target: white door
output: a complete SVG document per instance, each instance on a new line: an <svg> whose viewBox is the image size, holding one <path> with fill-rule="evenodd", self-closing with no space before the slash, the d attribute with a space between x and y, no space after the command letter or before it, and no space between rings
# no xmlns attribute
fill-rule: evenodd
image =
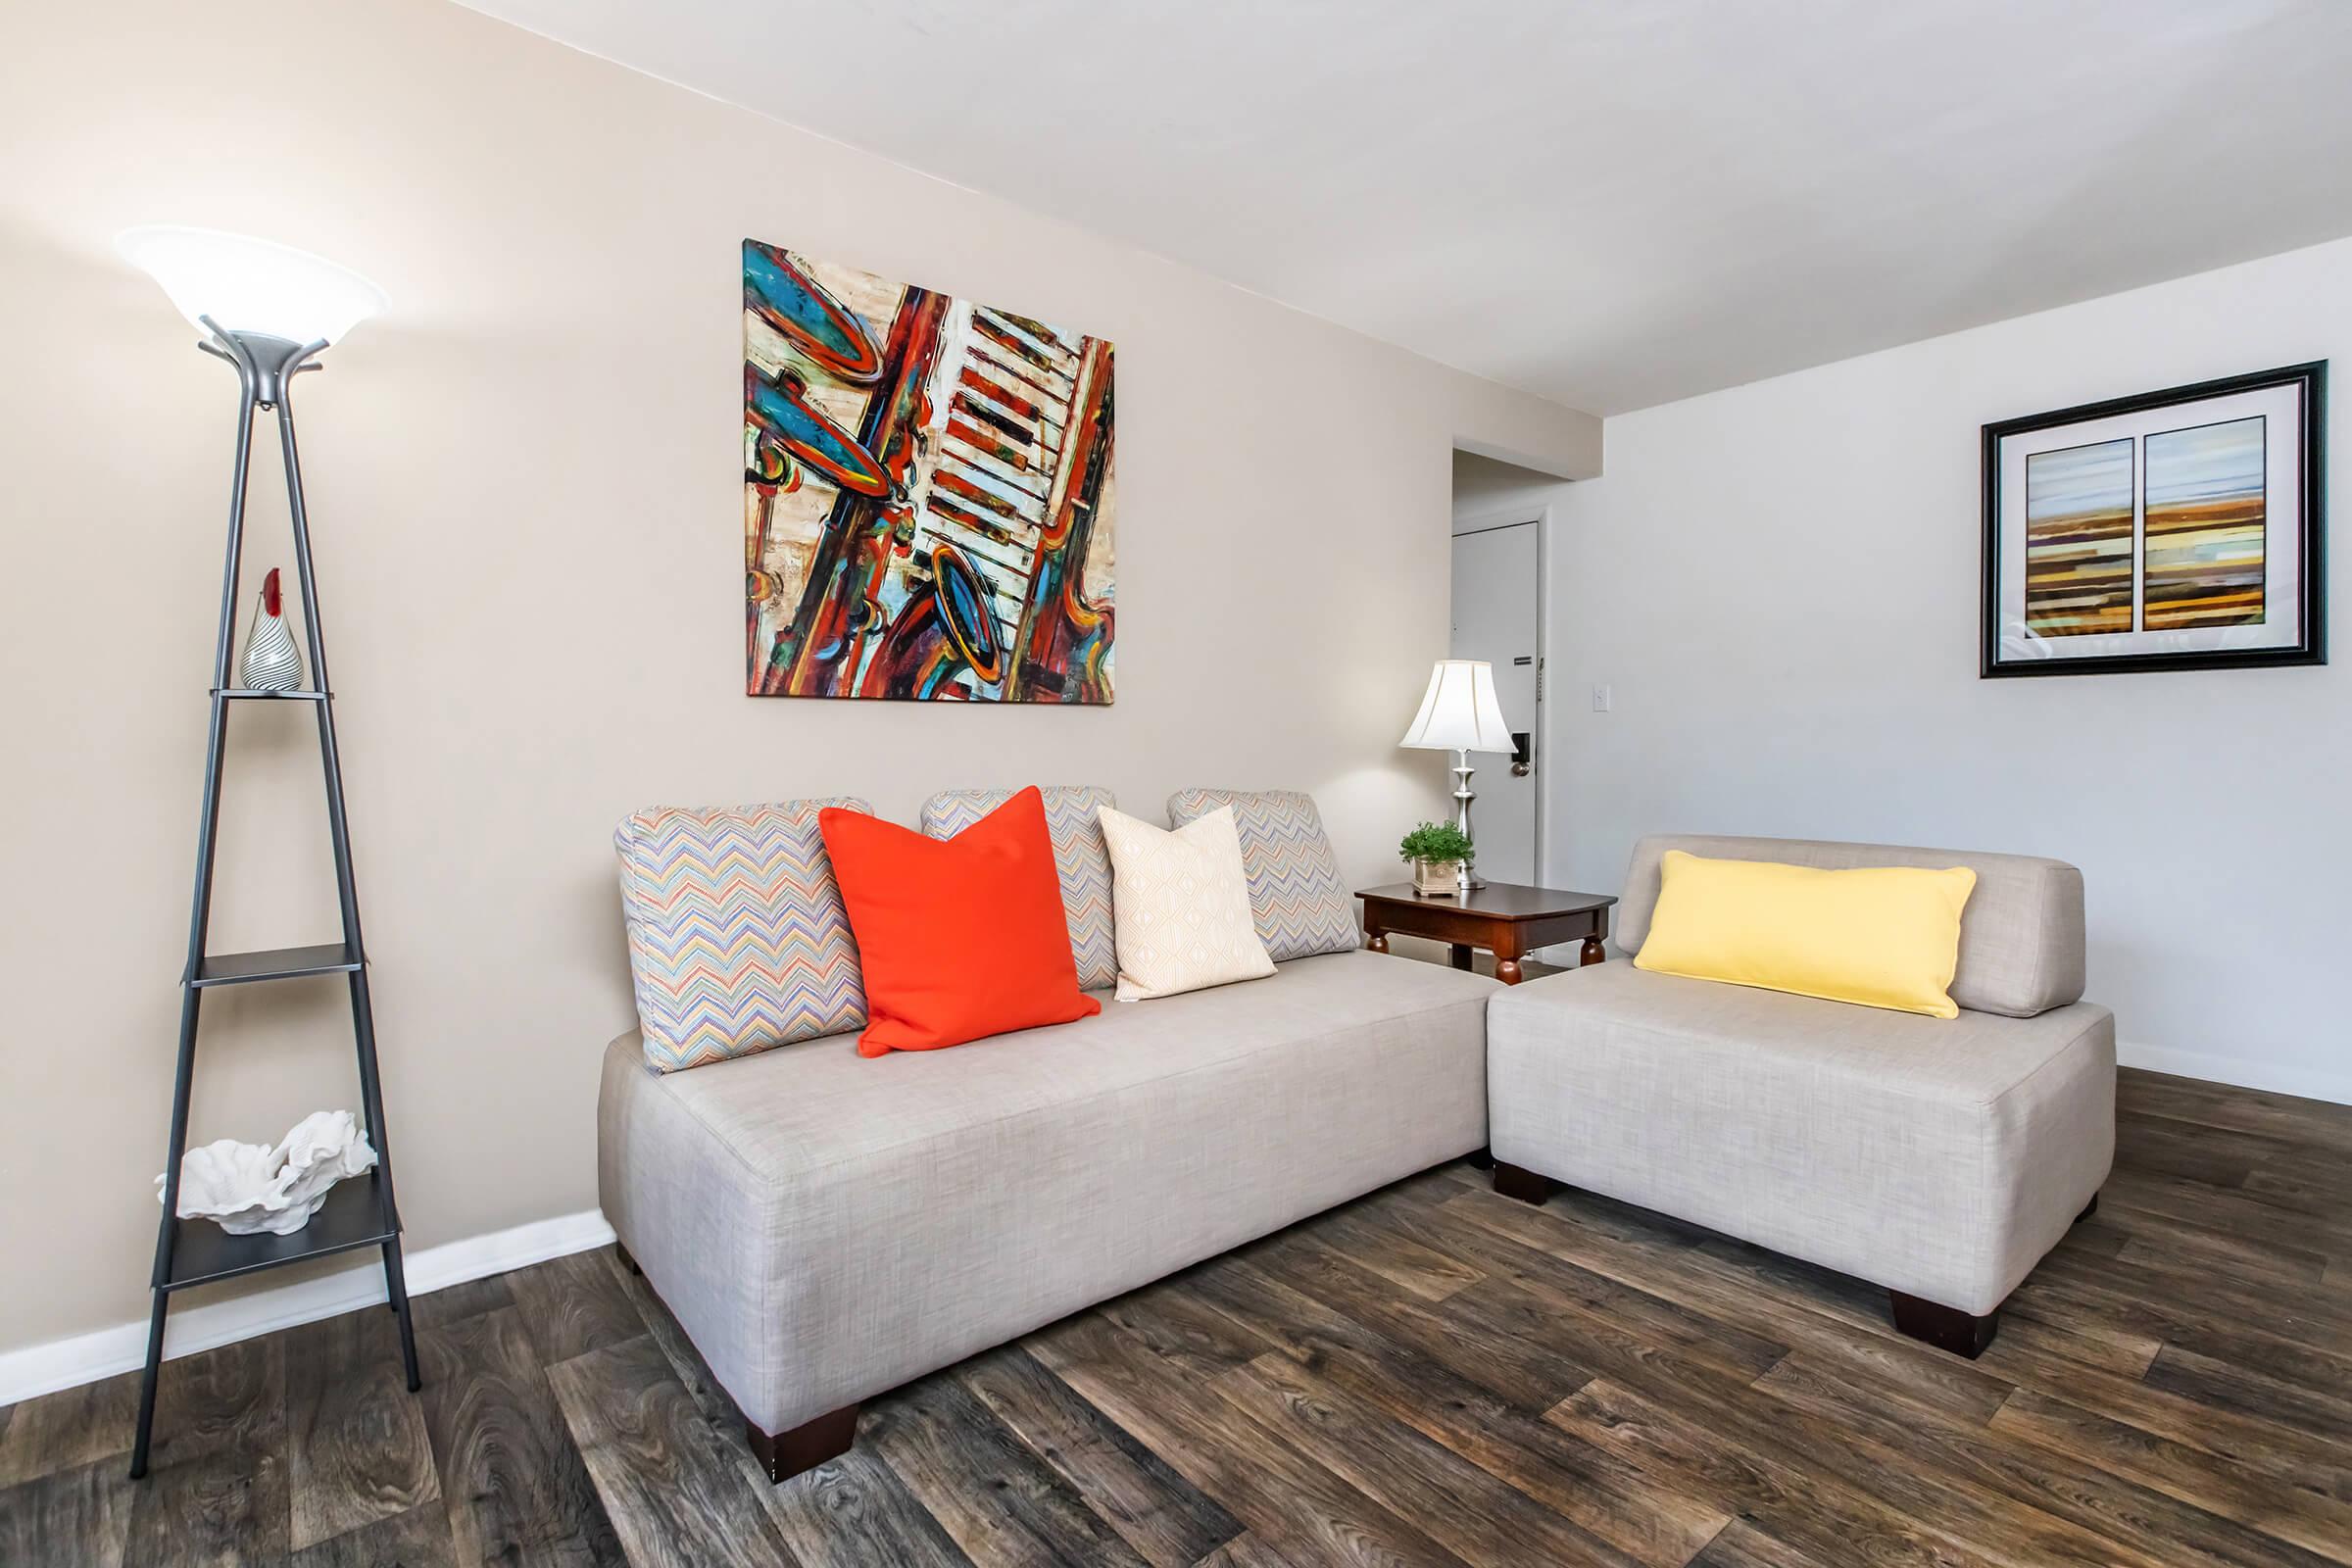
<svg viewBox="0 0 2352 1568"><path fill-rule="evenodd" d="M1509 755L1472 753L1474 802L1472 821L1478 874L1489 882L1537 884L1539 777L1533 750L1540 687L1540 561L1538 524L1533 520L1456 534L1452 540L1451 658L1486 661L1493 665L1498 700L1511 730L1529 737L1526 772L1515 775Z"/></svg>

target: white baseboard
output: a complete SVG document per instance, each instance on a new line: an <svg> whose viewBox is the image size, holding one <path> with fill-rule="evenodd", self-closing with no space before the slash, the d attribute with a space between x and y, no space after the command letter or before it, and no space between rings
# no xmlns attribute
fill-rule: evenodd
<svg viewBox="0 0 2352 1568"><path fill-rule="evenodd" d="M168 1319L164 1356L170 1359L385 1301L387 1298L381 1269L368 1251L370 1267L353 1268L224 1300L174 1306ZM615 1240L612 1229L597 1209L521 1225L403 1254L404 1271L412 1297L594 1248ZM0 1406L137 1369L145 1363L147 1324L135 1321L0 1353Z"/></svg>
<svg viewBox="0 0 2352 1568"><path fill-rule="evenodd" d="M2119 1041L2117 1051L2119 1065L2343 1104L2352 1104L2352 1075L2323 1072L2233 1056L2149 1046L2128 1041Z"/></svg>

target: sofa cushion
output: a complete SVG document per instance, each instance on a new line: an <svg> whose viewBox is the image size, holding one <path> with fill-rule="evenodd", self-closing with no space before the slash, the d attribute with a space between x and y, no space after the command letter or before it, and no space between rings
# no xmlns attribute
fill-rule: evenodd
<svg viewBox="0 0 2352 1568"><path fill-rule="evenodd" d="M1117 1001L1154 1000L1195 990L1271 976L1276 969L1257 935L1232 811L1224 808L1170 831L1105 808L1101 822L1111 853L1119 912Z"/></svg>
<svg viewBox="0 0 2352 1568"><path fill-rule="evenodd" d="M872 1395L1479 1146L1486 1140L1485 1007L1495 982L1447 968L1360 951L1287 963L1270 979L1107 1009L1081 1023L1023 1032L978 1049L860 1059L845 1035L662 1079L643 1072L633 1035L609 1048L600 1109L600 1184L605 1212L746 1414L771 1433Z"/></svg>
<svg viewBox="0 0 2352 1568"><path fill-rule="evenodd" d="M1495 1158L1969 1312L1989 1312L2054 1243L2107 1174L2113 1154L2113 1016L2095 1004L2076 1004L2022 1020L1965 1010L1952 1021L1652 973L1612 962L1565 972L1497 993L1489 1009L1491 1142Z"/></svg>
<svg viewBox="0 0 2352 1568"><path fill-rule="evenodd" d="M1961 1008L2024 1018L2080 1001L2084 987L2085 948L2082 876L2079 869L2063 861L2025 856L1850 843L1707 835L1660 835L1642 839L1635 847L1616 919L1616 942L1628 956L1640 954L1661 887L1661 859L1669 849L1720 859L1768 860L1826 869L1871 866L1969 867L1978 881L1963 914L1958 960L1949 995Z"/></svg>
<svg viewBox="0 0 2352 1568"><path fill-rule="evenodd" d="M1099 786L1048 785L1040 787L1054 854L1057 876L1080 986L1089 990L1110 988L1117 978L1112 869L1097 814L1102 807L1116 807L1112 791ZM925 802L920 812L921 831L934 838L951 838L1010 800L1013 790L961 789L942 791Z"/></svg>
<svg viewBox="0 0 2352 1568"><path fill-rule="evenodd" d="M1301 792L1194 788L1176 791L1167 802L1171 826L1180 827L1225 806L1234 808L1257 933L1274 961L1352 950L1362 945L1354 905L1311 797Z"/></svg>
<svg viewBox="0 0 2352 1568"><path fill-rule="evenodd" d="M1647 971L1757 987L1837 1002L1896 1009L1950 1019L1960 1010L1949 996L1963 915L1977 876L1971 868L1861 867L1832 870L1756 860L1708 858L1670 849L1662 860L1662 889L1636 966Z"/></svg>
<svg viewBox="0 0 2352 1568"><path fill-rule="evenodd" d="M653 808L630 814L615 829L621 894L645 1059L659 1072L681 1070L863 1025L865 1008L858 955L817 824L818 810L831 805L863 808L863 802L844 797L720 808Z"/></svg>
<svg viewBox="0 0 2352 1568"><path fill-rule="evenodd" d="M937 840L859 811L834 808L819 811L819 822L858 947L869 1019L858 1046L865 1056L947 1048L1095 1015L1102 1004L1078 988L1042 801L1032 786L953 839Z"/></svg>

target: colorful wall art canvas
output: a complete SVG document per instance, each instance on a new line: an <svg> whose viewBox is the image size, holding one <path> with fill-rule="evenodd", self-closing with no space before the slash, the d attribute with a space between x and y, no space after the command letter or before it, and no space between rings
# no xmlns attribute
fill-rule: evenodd
<svg viewBox="0 0 2352 1568"><path fill-rule="evenodd" d="M747 689L752 695L1107 705L1113 698L1114 567L1113 355L1109 341L747 238L743 258Z"/></svg>
<svg viewBox="0 0 2352 1568"><path fill-rule="evenodd" d="M2326 366L2323 362L2010 420L1984 426L1984 643L1981 672L1986 676L2324 662L2323 463Z"/></svg>

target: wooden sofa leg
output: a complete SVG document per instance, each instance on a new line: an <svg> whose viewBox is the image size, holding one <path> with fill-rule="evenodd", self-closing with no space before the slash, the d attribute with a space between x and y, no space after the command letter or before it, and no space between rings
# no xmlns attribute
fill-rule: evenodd
<svg viewBox="0 0 2352 1568"><path fill-rule="evenodd" d="M1889 1290L1893 1322L1900 1334L1965 1358L1974 1360L1990 1345L1997 1329L1998 1311L1979 1316L1925 1299Z"/></svg>
<svg viewBox="0 0 2352 1568"><path fill-rule="evenodd" d="M1493 1186L1496 1193L1540 1207L1562 1184L1541 1174L1497 1159L1493 1166Z"/></svg>
<svg viewBox="0 0 2352 1568"><path fill-rule="evenodd" d="M765 1434L757 1424L746 1423L750 1448L772 1484L780 1483L848 1452L853 1446L859 1406L854 1403L778 1434Z"/></svg>
<svg viewBox="0 0 2352 1568"><path fill-rule="evenodd" d="M2080 1223L2092 1217L2097 1211L2100 1197L2094 1192L2085 1207L2076 1217L2075 1223Z"/></svg>
<svg viewBox="0 0 2352 1568"><path fill-rule="evenodd" d="M643 1271L624 1245L616 1241L614 1245L615 1256L631 1275L642 1276Z"/></svg>

